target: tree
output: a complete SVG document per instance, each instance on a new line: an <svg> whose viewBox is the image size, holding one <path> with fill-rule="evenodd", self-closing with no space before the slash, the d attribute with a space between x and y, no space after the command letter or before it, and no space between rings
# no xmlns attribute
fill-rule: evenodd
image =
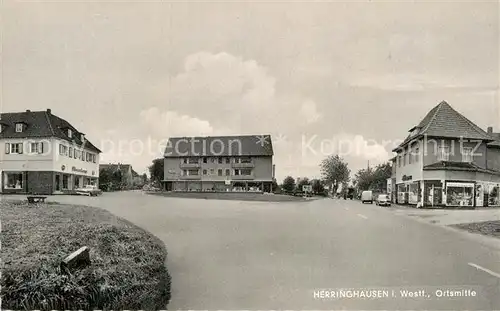
<svg viewBox="0 0 500 311"><path fill-rule="evenodd" d="M111 172L107 169L100 169L99 174L99 188L104 191L109 190L109 185L111 181Z"/></svg>
<svg viewBox="0 0 500 311"><path fill-rule="evenodd" d="M325 192L325 188L321 180L317 179L313 179L311 182L312 188L313 193L320 194L324 193Z"/></svg>
<svg viewBox="0 0 500 311"><path fill-rule="evenodd" d="M336 184L345 183L349 182L350 168L349 170L348 165L344 160L344 159L337 155L330 155L325 159L321 161L320 168L322 177L325 182L329 184L338 183Z"/></svg>
<svg viewBox="0 0 500 311"><path fill-rule="evenodd" d="M306 177L302 178L298 178L296 189L298 192L302 191L304 185L310 185L310 182L308 178Z"/></svg>
<svg viewBox="0 0 500 311"><path fill-rule="evenodd" d="M284 179L282 187L286 192L293 192L295 188L295 180L293 177L289 176L288 176Z"/></svg>
<svg viewBox="0 0 500 311"><path fill-rule="evenodd" d="M163 179L164 181L164 160L163 158L154 159L152 165L148 167L151 178L151 181L158 184L159 182L160 184Z"/></svg>
<svg viewBox="0 0 500 311"><path fill-rule="evenodd" d="M147 174L145 173L143 173L142 176L143 183L146 184L148 180Z"/></svg>
<svg viewBox="0 0 500 311"><path fill-rule="evenodd" d="M392 173L392 168L390 163L379 164L375 169L368 168L359 170L355 176L356 187L361 191L368 190L373 190L377 191L382 192L386 189L387 183L387 179L391 177Z"/></svg>

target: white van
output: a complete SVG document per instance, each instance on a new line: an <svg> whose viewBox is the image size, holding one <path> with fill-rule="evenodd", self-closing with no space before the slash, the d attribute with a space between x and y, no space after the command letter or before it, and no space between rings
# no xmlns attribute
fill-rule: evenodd
<svg viewBox="0 0 500 311"><path fill-rule="evenodd" d="M373 204L373 192L371 191L363 191L361 197L361 199L362 203L369 202L371 204Z"/></svg>

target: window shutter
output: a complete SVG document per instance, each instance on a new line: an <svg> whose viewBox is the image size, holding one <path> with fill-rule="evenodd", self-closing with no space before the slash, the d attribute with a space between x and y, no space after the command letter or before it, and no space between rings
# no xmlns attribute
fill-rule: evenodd
<svg viewBox="0 0 500 311"><path fill-rule="evenodd" d="M44 152L44 143L42 142L40 142L38 148L38 152L39 154L43 154Z"/></svg>
<svg viewBox="0 0 500 311"><path fill-rule="evenodd" d="M10 143L6 143L5 146L5 152L6 154L10 154Z"/></svg>
<svg viewBox="0 0 500 311"><path fill-rule="evenodd" d="M20 143L19 146L19 154L23 154L23 148L24 144L22 143Z"/></svg>

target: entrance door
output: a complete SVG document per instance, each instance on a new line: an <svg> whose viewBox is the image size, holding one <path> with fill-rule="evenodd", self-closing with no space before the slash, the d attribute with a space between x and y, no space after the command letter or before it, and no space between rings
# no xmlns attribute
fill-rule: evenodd
<svg viewBox="0 0 500 311"><path fill-rule="evenodd" d="M433 206L437 206L442 205L442 187L433 187L432 194L433 192L432 198L433 196Z"/></svg>
<svg viewBox="0 0 500 311"><path fill-rule="evenodd" d="M61 191L61 180L60 175L55 175L55 187L56 191Z"/></svg>

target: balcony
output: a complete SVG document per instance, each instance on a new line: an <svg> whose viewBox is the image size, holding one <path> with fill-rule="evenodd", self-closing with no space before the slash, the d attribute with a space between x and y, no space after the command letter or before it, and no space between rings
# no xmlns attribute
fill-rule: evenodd
<svg viewBox="0 0 500 311"><path fill-rule="evenodd" d="M255 166L256 165L252 162L247 162L249 163L232 163L232 168L254 168Z"/></svg>
<svg viewBox="0 0 500 311"><path fill-rule="evenodd" d="M182 180L199 180L201 179L201 175L182 175L184 176L179 176L179 179Z"/></svg>
<svg viewBox="0 0 500 311"><path fill-rule="evenodd" d="M200 163L199 162L197 163L186 163L182 162L180 165L180 168L186 169L191 168L198 168L200 167Z"/></svg>
<svg viewBox="0 0 500 311"><path fill-rule="evenodd" d="M249 175L235 175L231 176L231 179L234 180L251 180L255 178L254 174L253 173Z"/></svg>

